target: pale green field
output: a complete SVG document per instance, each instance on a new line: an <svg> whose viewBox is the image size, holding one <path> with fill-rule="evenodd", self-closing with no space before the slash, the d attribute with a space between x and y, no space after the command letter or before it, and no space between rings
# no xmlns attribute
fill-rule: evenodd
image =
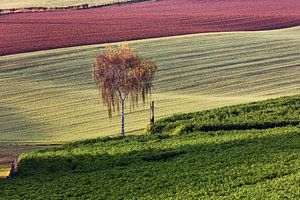
<svg viewBox="0 0 300 200"><path fill-rule="evenodd" d="M92 6L109 4L119 2L128 2L133 0L66 0L17 0L0 0L0 9L22 8L37 7L45 7L49 8L58 7L63 7L80 5L84 4L88 4Z"/></svg>
<svg viewBox="0 0 300 200"><path fill-rule="evenodd" d="M134 41L128 44L137 49L142 55L155 58L159 67L154 83L154 87L152 99L156 105L156 119L176 113L188 112L235 104L255 101L300 93L300 27L273 31L201 34ZM103 45L88 46L68 48L0 57L0 141L68 141L115 134L120 133L120 115L115 115L112 120L108 119L106 109L99 100L99 94L91 79L92 64L96 53L103 50ZM148 105L144 107L140 105L138 109L131 112L127 108L126 123L126 132L140 132L145 127L149 120Z"/></svg>

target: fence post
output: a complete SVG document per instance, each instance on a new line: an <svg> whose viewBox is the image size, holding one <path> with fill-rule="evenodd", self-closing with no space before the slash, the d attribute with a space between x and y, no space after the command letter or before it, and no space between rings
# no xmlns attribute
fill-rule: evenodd
<svg viewBox="0 0 300 200"><path fill-rule="evenodd" d="M14 159L14 162L11 163L11 167L9 175L10 178L13 178L15 176L17 163L17 159Z"/></svg>
<svg viewBox="0 0 300 200"><path fill-rule="evenodd" d="M16 174L17 170L17 166L18 162L17 164L17 159L14 159L14 171Z"/></svg>
<svg viewBox="0 0 300 200"><path fill-rule="evenodd" d="M15 171L14 162L12 162L11 165L11 167L9 175L10 178L13 178L14 176Z"/></svg>

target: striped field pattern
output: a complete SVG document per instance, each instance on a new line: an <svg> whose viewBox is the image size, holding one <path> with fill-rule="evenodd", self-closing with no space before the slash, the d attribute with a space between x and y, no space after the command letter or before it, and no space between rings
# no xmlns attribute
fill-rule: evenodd
<svg viewBox="0 0 300 200"><path fill-rule="evenodd" d="M159 0L120 6L111 6L104 8L97 8L93 9L56 11L51 12L25 13L2 15L0 17L0 56L13 54L68 47L116 42L172 36L191 34L218 32L250 31L269 30L292 27L300 25L300 0L294 0L206 0L191 0L187 1L179 0ZM131 2L140 2L146 0L135 0Z"/></svg>
<svg viewBox="0 0 300 200"><path fill-rule="evenodd" d="M98 5L102 5L109 4L117 2L126 2L131 0L67 0L69 1L55 0L29 0L24 1L16 0L8 0L10 1L4 0L0 0L0 9L6 9L19 8L38 7L48 7L46 8L53 7L58 7L75 6L84 4L88 4L93 6Z"/></svg>
<svg viewBox="0 0 300 200"><path fill-rule="evenodd" d="M129 45L137 49L142 55L155 58L159 67L154 83L154 88L152 98L156 103L156 119L178 113L196 111L217 107L255 101L300 93L300 27L287 29L256 32L216 33L199 34L135 41L129 42ZM69 141L120 133L120 116L117 112L111 121L108 118L106 109L99 100L99 94L97 89L93 84L91 76L92 65L96 53L104 49L104 45L93 45L4 56L0 57L0 141ZM148 105L144 106L140 104L135 110L126 109L125 127L127 132L142 132L149 120Z"/></svg>

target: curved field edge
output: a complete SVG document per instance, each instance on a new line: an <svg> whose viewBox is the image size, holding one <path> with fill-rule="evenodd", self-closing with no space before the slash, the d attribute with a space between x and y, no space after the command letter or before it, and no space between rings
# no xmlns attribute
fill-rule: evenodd
<svg viewBox="0 0 300 200"><path fill-rule="evenodd" d="M65 47L125 41L166 36L182 35L186 34L210 32L241 31L248 31L267 30L291 27L300 25L300 1L296 0L277 1L269 0L246 0L198 1L163 0L155 2L146 2L123 6L114 6L98 9L31 13L23 13L0 16L0 55L6 55Z"/></svg>
<svg viewBox="0 0 300 200"><path fill-rule="evenodd" d="M7 1L1 2L1 0L0 1L0 15L5 14L22 13L43 12L47 11L70 10L77 10L88 9L105 7L109 6L124 5L132 3L135 3L149 1L157 1L155 0L101 0L97 0L91 1L87 0L81 1L83 0L73 1L72 3L68 1L67 3L63 1L53 2L54 1L47 2L33 1L29 2L29 1L24 2L16 1L18 2L11 1Z"/></svg>
<svg viewBox="0 0 300 200"><path fill-rule="evenodd" d="M26 198L68 198L85 199L89 198L110 199L126 198L131 199L213 199L224 198L263 199L267 198L278 199L299 199L300 163L299 143L300 141L299 110L291 108L299 107L300 95L247 104L187 114L178 115L176 120L184 118L188 121L196 121L200 115L207 116L209 112L213 113L225 123L229 121L235 122L236 116L230 114L227 118L223 118L224 113L235 110L243 118L254 123L261 123L261 118L252 118L261 114L256 112L260 110L265 113L263 117L298 121L298 125L290 125L263 129L259 127L243 130L213 131L205 132L197 130L178 135L167 135L156 132L150 135L121 137L109 137L78 142L51 149L28 153L22 155L19 162L19 169L17 178L0 182L1 197ZM161 120L166 123L174 121L174 117ZM282 116L282 110L288 110L289 112ZM249 116L243 115L246 110Z"/></svg>
<svg viewBox="0 0 300 200"><path fill-rule="evenodd" d="M31 143L25 142L17 142L12 143L4 142L0 141L0 179L4 179L7 178L10 172L11 167L11 163L18 159L19 155L22 153L28 152L36 150L39 150L47 148L49 149L56 146L62 145L62 143L56 143L56 144L52 142L51 143L47 142L42 143L30 142Z"/></svg>
<svg viewBox="0 0 300 200"><path fill-rule="evenodd" d="M299 61L300 53L300 27L273 31L200 34L152 39L128 42L142 55L156 59L159 69L153 83L154 88L152 98L156 105L156 119L179 113L196 111L229 105L244 103L283 96L299 94L300 88L300 65ZM92 66L96 54L104 49L104 45L94 45L72 48L68 48L0 57L0 124L0 141L69 141L120 133L120 116L117 112L112 120L108 120L106 107L100 103L98 91L92 82L91 75ZM149 113L148 106L141 105L134 110L126 109L126 133L141 132L149 122Z"/></svg>
<svg viewBox="0 0 300 200"><path fill-rule="evenodd" d="M192 132L208 132L208 134L214 134L213 131L247 130L250 129L258 129L258 130L291 126L298 126L300 129L300 95L295 95L297 96L285 97L241 105L231 106L213 109L205 111L196 112L176 115L159 120L155 122L155 127L152 133L159 134L188 134Z"/></svg>

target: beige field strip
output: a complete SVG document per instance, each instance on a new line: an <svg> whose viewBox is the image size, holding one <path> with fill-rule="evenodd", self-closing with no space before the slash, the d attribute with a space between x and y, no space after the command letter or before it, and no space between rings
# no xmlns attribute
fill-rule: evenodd
<svg viewBox="0 0 300 200"><path fill-rule="evenodd" d="M9 174L9 168L10 170L9 165L0 165L0 179L5 179Z"/></svg>
<svg viewBox="0 0 300 200"><path fill-rule="evenodd" d="M42 0L44 1L38 0L8 0L0 0L0 9L11 9L16 8L45 7L50 8L59 7L76 6L85 4L89 4L90 6L103 5L110 4L118 2L127 2L132 0L70 0L66 1L58 0Z"/></svg>
<svg viewBox="0 0 300 200"><path fill-rule="evenodd" d="M137 49L142 55L155 58L159 67L154 83L154 88L152 98L156 104L156 119L177 113L197 111L217 107L255 101L300 93L300 27L271 31L199 34L135 41L129 42L129 45ZM104 49L104 45L93 45L6 56L0 57L0 141L67 141L116 134L120 132L120 117L117 113L112 120L108 120L106 108L100 103L98 90L93 84L91 77L92 66L96 53ZM141 132L148 122L149 115L148 106L140 104L138 108L131 111L127 107L126 122L126 132Z"/></svg>

